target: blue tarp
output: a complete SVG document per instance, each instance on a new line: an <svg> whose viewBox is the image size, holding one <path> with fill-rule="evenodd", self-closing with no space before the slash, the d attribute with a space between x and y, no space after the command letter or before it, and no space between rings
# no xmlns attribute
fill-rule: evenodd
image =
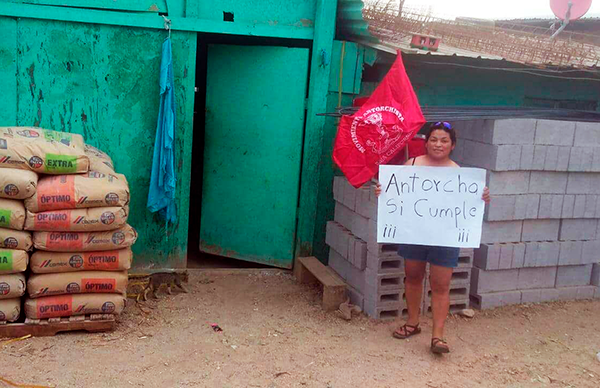
<svg viewBox="0 0 600 388"><path fill-rule="evenodd" d="M177 219L175 200L176 176L174 164L174 142L176 119L176 112L172 58L171 41L168 37L163 43L160 76L160 104L154 150L153 161L147 207L152 212L158 212L169 222L174 223Z"/></svg>

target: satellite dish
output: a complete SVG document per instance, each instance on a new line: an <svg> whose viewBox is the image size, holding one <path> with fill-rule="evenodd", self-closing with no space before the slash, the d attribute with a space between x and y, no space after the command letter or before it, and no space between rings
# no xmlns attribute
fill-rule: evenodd
<svg viewBox="0 0 600 388"><path fill-rule="evenodd" d="M550 5L553 12L560 20L567 21L573 21L578 19L584 16L589 10L592 4L592 0L550 0Z"/></svg>

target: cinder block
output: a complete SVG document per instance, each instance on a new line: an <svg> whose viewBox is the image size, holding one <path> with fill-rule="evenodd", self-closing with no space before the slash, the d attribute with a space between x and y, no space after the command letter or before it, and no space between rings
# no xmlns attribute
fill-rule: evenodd
<svg viewBox="0 0 600 388"><path fill-rule="evenodd" d="M563 195L553 195L552 198L552 209L550 218L557 219L561 218L563 205L564 197Z"/></svg>
<svg viewBox="0 0 600 388"><path fill-rule="evenodd" d="M520 170L523 171L529 171L533 169L533 162L535 147L534 145L523 145L521 149Z"/></svg>
<svg viewBox="0 0 600 388"><path fill-rule="evenodd" d="M554 287L556 279L557 267L543 267L539 268L523 268L519 270L517 289L524 290L524 289L547 288Z"/></svg>
<svg viewBox="0 0 600 388"><path fill-rule="evenodd" d="M600 172L600 147L594 147L594 152L592 164L592 171L595 172Z"/></svg>
<svg viewBox="0 0 600 388"><path fill-rule="evenodd" d="M487 183L491 193L495 195L527 194L529 189L530 179L531 172L527 171L501 172L490 171L488 174L488 181Z"/></svg>
<svg viewBox="0 0 600 388"><path fill-rule="evenodd" d="M548 241L557 240L558 238L560 227L560 220L548 220L523 220L522 235L521 241Z"/></svg>
<svg viewBox="0 0 600 388"><path fill-rule="evenodd" d="M580 286L578 287L577 298L579 300L584 300L593 299L595 293L596 287L587 285L588 286Z"/></svg>
<svg viewBox="0 0 600 388"><path fill-rule="evenodd" d="M596 206L598 198L598 196L596 195L586 195L585 206L584 218L588 218L588 219L597 217L596 216Z"/></svg>
<svg viewBox="0 0 600 388"><path fill-rule="evenodd" d="M525 252L523 266L521 267L525 268L536 267L539 254L539 242L526 242L525 245ZM521 268L519 267L512 267L515 268Z"/></svg>
<svg viewBox="0 0 600 388"><path fill-rule="evenodd" d="M481 244L479 248L475 249L474 254L474 263L475 267L486 270L495 270L499 269L500 256L501 248L501 244Z"/></svg>
<svg viewBox="0 0 600 388"><path fill-rule="evenodd" d="M548 147L546 146L540 145L536 145L534 148L534 153L532 165L531 170L544 170L544 169Z"/></svg>
<svg viewBox="0 0 600 388"><path fill-rule="evenodd" d="M587 265L565 266L558 267L557 272L556 279L556 283L555 287L561 287L590 285L591 281L592 270L593 264L589 264Z"/></svg>
<svg viewBox="0 0 600 388"><path fill-rule="evenodd" d="M582 251L582 255L581 264L587 264L600 263L600 240L592 240L590 241L583 241Z"/></svg>
<svg viewBox="0 0 600 388"><path fill-rule="evenodd" d="M577 298L578 291L578 287L563 287L557 289L559 293L558 299L562 301L571 300L576 300Z"/></svg>
<svg viewBox="0 0 600 388"><path fill-rule="evenodd" d="M537 218L542 219L548 219L553 217L551 217L552 211L552 203L554 195L541 195L540 200L538 216Z"/></svg>
<svg viewBox="0 0 600 388"><path fill-rule="evenodd" d="M364 297L365 301L372 302L378 307L391 303L399 303L405 302L403 296L405 290L397 290L393 291L384 291L374 295L369 295L368 297Z"/></svg>
<svg viewBox="0 0 600 388"><path fill-rule="evenodd" d="M369 184L367 188L363 187L360 189L358 191L356 199L356 207L355 212L364 217L370 219L377 219L377 202L371 201L370 198L370 193L369 191L373 189Z"/></svg>
<svg viewBox="0 0 600 388"><path fill-rule="evenodd" d="M570 172L579 172L583 171L583 154L582 147L572 147L569 162L568 169L566 169Z"/></svg>
<svg viewBox="0 0 600 388"><path fill-rule="evenodd" d="M334 270L342 279L346 280L348 276L350 265L348 261L332 248L331 248L329 252L329 257L328 266Z"/></svg>
<svg viewBox="0 0 600 388"><path fill-rule="evenodd" d="M503 292L486 293L476 294L471 294L471 306L477 309L481 310L485 310L509 305L520 304L521 302L521 291L507 291Z"/></svg>
<svg viewBox="0 0 600 388"><path fill-rule="evenodd" d="M470 248L468 249L462 248L461 250L460 248L458 263L458 268L471 268L473 267L474 257L474 249Z"/></svg>
<svg viewBox="0 0 600 388"><path fill-rule="evenodd" d="M379 255L392 252L397 252L398 248L397 244L381 244L377 243L377 225L375 220L369 220L368 227L368 239L366 240L367 244L367 251L375 255Z"/></svg>
<svg viewBox="0 0 600 388"><path fill-rule="evenodd" d="M586 196L584 195L576 195L575 197L575 201L573 213L573 218L578 219L583 217L585 213L585 206Z"/></svg>
<svg viewBox="0 0 600 388"><path fill-rule="evenodd" d="M338 202L335 205L334 217L334 221L341 225L348 230L352 230L353 215L353 211L343 204Z"/></svg>
<svg viewBox="0 0 600 388"><path fill-rule="evenodd" d="M600 264L598 263L594 263L593 266L591 278L591 285L598 286L600 286Z"/></svg>
<svg viewBox="0 0 600 388"><path fill-rule="evenodd" d="M590 147L582 147L581 150L581 170L579 171L587 172L591 172L593 169L593 165L594 149Z"/></svg>
<svg viewBox="0 0 600 388"><path fill-rule="evenodd" d="M375 302L365 299L363 309L364 313L368 315L369 317L380 320L394 320L400 317L402 310L404 307L404 303L399 302L393 303L388 303L382 306L383 305L378 306Z"/></svg>
<svg viewBox="0 0 600 388"><path fill-rule="evenodd" d="M366 289L363 294L366 299L372 299L371 295L375 295L383 292L398 291L404 289L404 274L383 273L385 274L378 273L370 268L365 268L364 273Z"/></svg>
<svg viewBox="0 0 600 388"><path fill-rule="evenodd" d="M575 202L576 197L574 196L576 195L565 195L564 197L562 211L562 217L563 219L568 218L573 218Z"/></svg>
<svg viewBox="0 0 600 388"><path fill-rule="evenodd" d="M517 289L519 273L519 269L504 270L488 271L477 268L473 268L472 271L470 295L485 293L504 291L511 291Z"/></svg>
<svg viewBox="0 0 600 388"><path fill-rule="evenodd" d="M486 120L480 131L480 141L497 145L514 144L533 144L535 135L536 125L535 120L529 119L508 119L506 120Z"/></svg>
<svg viewBox="0 0 600 388"><path fill-rule="evenodd" d="M540 303L542 300L542 290L540 289L532 289L530 290L521 290L521 303L525 304L526 303Z"/></svg>
<svg viewBox="0 0 600 388"><path fill-rule="evenodd" d="M365 270L367 259L367 246L366 242L359 239L357 239L353 242L355 243L354 250L354 258L353 263L355 267L361 270Z"/></svg>
<svg viewBox="0 0 600 388"><path fill-rule="evenodd" d="M556 171L567 171L568 169L570 158L571 151L571 147L559 147L558 161L557 164Z"/></svg>
<svg viewBox="0 0 600 388"><path fill-rule="evenodd" d="M524 267L525 256L526 248L526 244L520 243L516 243L515 245L514 243L513 261L511 267L511 268L515 269L516 268L520 268Z"/></svg>
<svg viewBox="0 0 600 388"><path fill-rule="evenodd" d="M488 243L486 244L505 242L517 242L521 241L521 236L523 224L523 221L507 221L487 222L483 222L481 243Z"/></svg>
<svg viewBox="0 0 600 388"><path fill-rule="evenodd" d="M364 241L368 240L369 232L369 219L362 216L357 213L352 212L352 224L350 229L355 236Z"/></svg>
<svg viewBox="0 0 600 388"><path fill-rule="evenodd" d="M345 178L344 180L343 189L344 191L343 204L352 211L356 210L355 209L356 197L357 189L352 186Z"/></svg>
<svg viewBox="0 0 600 388"><path fill-rule="evenodd" d="M594 293L594 299L600 299L600 287L596 287L596 289Z"/></svg>
<svg viewBox="0 0 600 388"><path fill-rule="evenodd" d="M489 221L499 221L512 220L516 219L515 216L516 206L515 208L517 197L520 196L510 195L504 195L500 196L492 196L492 200L490 204L486 206L485 219Z"/></svg>
<svg viewBox="0 0 600 388"><path fill-rule="evenodd" d="M597 196L596 211L596 218L599 218L600 220L600 195Z"/></svg>
<svg viewBox="0 0 600 388"><path fill-rule="evenodd" d="M541 302L550 302L559 300L559 291L555 288L549 288L547 289L541 289Z"/></svg>
<svg viewBox="0 0 600 388"><path fill-rule="evenodd" d="M538 215L540 199L540 194L529 194L527 195L517 195L515 202L514 215L513 220L533 219L537 219Z"/></svg>
<svg viewBox="0 0 600 388"><path fill-rule="evenodd" d="M452 314L456 314L460 312L462 310L469 308L470 304L469 298L467 296L467 298L459 300L450 300L449 313ZM429 301L424 307L424 311L426 311L427 315L431 315L432 311L431 302Z"/></svg>
<svg viewBox="0 0 600 388"><path fill-rule="evenodd" d="M566 190L567 186L568 174L563 172L550 172L532 171L531 173L529 189L529 193L538 194L564 194Z"/></svg>
<svg viewBox="0 0 600 388"><path fill-rule="evenodd" d="M464 286L469 287L471 282L471 275L472 273L471 268L454 268L451 279L451 288L455 288L457 287Z"/></svg>
<svg viewBox="0 0 600 388"><path fill-rule="evenodd" d="M366 267L375 272L379 274L396 274L401 275L405 273L404 264L404 259L395 252L392 252L384 254L378 256L371 253L367 255Z"/></svg>
<svg viewBox="0 0 600 388"><path fill-rule="evenodd" d="M582 146L586 147L595 146L600 146L600 123L591 123L577 122L576 125L574 143L575 146Z"/></svg>
<svg viewBox="0 0 600 388"><path fill-rule="evenodd" d="M572 146L573 144L575 132L575 122L566 121L544 120L538 120L537 123L535 135L535 144L568 146Z"/></svg>
<svg viewBox="0 0 600 388"><path fill-rule="evenodd" d="M560 243L559 266L570 265L577 265L582 264L582 257L583 241L561 241Z"/></svg>
<svg viewBox="0 0 600 388"><path fill-rule="evenodd" d="M559 151L560 147L556 146L548 146L544 165L544 170L547 171L557 171L558 162L559 156Z"/></svg>
<svg viewBox="0 0 600 388"><path fill-rule="evenodd" d="M352 287L348 285L346 285L346 287L349 299L350 299L350 303L359 307L364 310L364 298L362 294L359 291Z"/></svg>
<svg viewBox="0 0 600 388"><path fill-rule="evenodd" d="M358 240L353 234L348 240L348 256L345 258L351 263L349 264L354 265L355 257L355 249L356 241Z"/></svg>
<svg viewBox="0 0 600 388"><path fill-rule="evenodd" d="M468 140L464 140L464 149L463 162L471 166L497 171L503 171L518 170L520 166L521 145L494 145L478 142Z"/></svg>
<svg viewBox="0 0 600 388"><path fill-rule="evenodd" d="M334 249L346 260L348 257L348 250L349 240L352 236L349 231L335 221L329 221L326 228L326 244L327 244Z"/></svg>
<svg viewBox="0 0 600 388"><path fill-rule="evenodd" d="M346 179L340 176L335 176L333 182L333 196L335 201L338 202L343 202L344 195L342 179Z"/></svg>
<svg viewBox="0 0 600 388"><path fill-rule="evenodd" d="M566 190L567 194L597 194L600 186L600 173L582 173L573 172L568 174L568 181Z"/></svg>
<svg viewBox="0 0 600 388"><path fill-rule="evenodd" d="M460 286L452 287L452 285L449 292L450 300L453 301L463 301L469 299L469 286ZM430 287L427 287L426 290L427 291L425 295L426 305L430 305L432 297L432 292Z"/></svg>
<svg viewBox="0 0 600 388"><path fill-rule="evenodd" d="M598 225L598 219L563 219L561 223L559 238L561 240L594 240L596 237L596 233Z"/></svg>
<svg viewBox="0 0 600 388"><path fill-rule="evenodd" d="M514 251L514 245L516 244L510 243L500 244L500 252L499 269L511 269L513 259Z"/></svg>
<svg viewBox="0 0 600 388"><path fill-rule="evenodd" d="M549 242L540 242L538 246L538 254L536 262L536 267L545 267L556 266L558 265L560 249L560 243L557 241L553 241Z"/></svg>

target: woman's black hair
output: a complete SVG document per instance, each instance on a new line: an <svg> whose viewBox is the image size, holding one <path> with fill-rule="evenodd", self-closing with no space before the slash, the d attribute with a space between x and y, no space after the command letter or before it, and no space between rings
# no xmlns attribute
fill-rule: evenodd
<svg viewBox="0 0 600 388"><path fill-rule="evenodd" d="M442 130L449 134L452 144L455 145L457 140L456 137L456 133L454 129L449 122L437 122L430 127L426 134L426 141L428 141L431 135L434 130Z"/></svg>

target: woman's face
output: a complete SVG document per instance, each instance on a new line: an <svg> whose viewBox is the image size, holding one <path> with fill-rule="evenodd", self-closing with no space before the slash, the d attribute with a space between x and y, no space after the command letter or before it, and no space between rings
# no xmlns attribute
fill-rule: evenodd
<svg viewBox="0 0 600 388"><path fill-rule="evenodd" d="M449 158L450 153L455 147L452 143L450 135L446 131L439 129L435 129L431 134L426 144L427 154L432 158L438 160L443 160Z"/></svg>

